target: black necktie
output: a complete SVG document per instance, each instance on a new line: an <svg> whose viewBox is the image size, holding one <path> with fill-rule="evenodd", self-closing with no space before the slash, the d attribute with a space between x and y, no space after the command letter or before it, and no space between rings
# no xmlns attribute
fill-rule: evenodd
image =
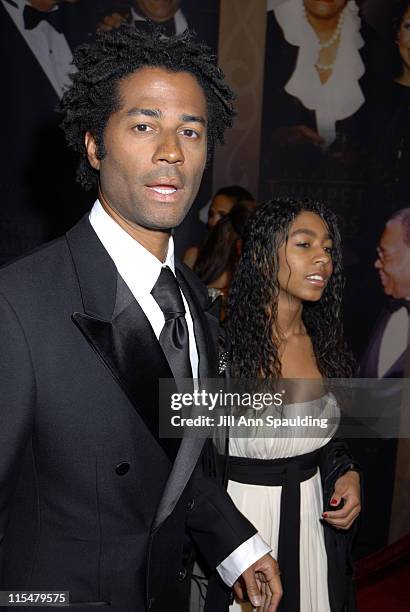
<svg viewBox="0 0 410 612"><path fill-rule="evenodd" d="M192 378L192 371L190 362L188 329L185 317L185 310L179 285L177 280L169 267L162 267L160 275L151 292L152 295L160 307L165 317L165 322L159 338L159 341L175 378Z"/></svg>
<svg viewBox="0 0 410 612"><path fill-rule="evenodd" d="M32 30L43 20L47 21L57 32L61 33L63 32L60 16L60 10L52 11L50 12L40 11L29 5L26 5L23 11L24 26L26 30Z"/></svg>

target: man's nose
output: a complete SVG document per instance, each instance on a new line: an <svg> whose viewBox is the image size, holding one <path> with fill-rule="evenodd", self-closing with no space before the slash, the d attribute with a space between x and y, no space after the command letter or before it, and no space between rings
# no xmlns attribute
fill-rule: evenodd
<svg viewBox="0 0 410 612"><path fill-rule="evenodd" d="M177 134L166 131L162 134L159 142L154 154L154 162L165 162L169 164L182 164L185 160L180 141Z"/></svg>

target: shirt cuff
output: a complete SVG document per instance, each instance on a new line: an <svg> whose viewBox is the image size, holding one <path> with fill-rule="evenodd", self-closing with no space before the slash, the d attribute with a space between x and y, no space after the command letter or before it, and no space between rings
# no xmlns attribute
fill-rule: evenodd
<svg viewBox="0 0 410 612"><path fill-rule="evenodd" d="M256 534L244 542L219 564L216 569L224 582L231 588L242 573L263 556L272 550L264 541L259 534Z"/></svg>

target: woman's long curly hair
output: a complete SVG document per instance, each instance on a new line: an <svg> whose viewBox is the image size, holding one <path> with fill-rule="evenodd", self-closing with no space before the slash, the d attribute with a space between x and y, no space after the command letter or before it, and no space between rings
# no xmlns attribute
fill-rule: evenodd
<svg viewBox="0 0 410 612"><path fill-rule="evenodd" d="M328 378L351 377L354 372L354 360L344 341L341 317L341 308L343 285L341 240L335 215L322 204L309 200L275 199L262 205L258 208L246 227L243 252L234 277L229 298L228 317L228 333L232 348L232 375L237 378L281 378L281 365L279 349L282 339L277 323L280 286L278 281L279 261L279 249L288 239L290 227L297 215L304 211L316 213L327 225L333 244L332 254L333 272L319 302L304 302L302 317L307 332L311 339L318 367L323 376Z"/></svg>

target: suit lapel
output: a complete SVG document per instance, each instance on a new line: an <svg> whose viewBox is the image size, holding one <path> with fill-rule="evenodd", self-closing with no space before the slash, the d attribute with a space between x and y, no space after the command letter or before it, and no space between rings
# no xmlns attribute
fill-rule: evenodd
<svg viewBox="0 0 410 612"><path fill-rule="evenodd" d="M175 449L171 450L165 439L158 438L158 410L152 407L158 405L158 378L173 378L164 355L150 324L138 303L123 280L118 274L114 264L92 228L86 217L80 223L67 233L67 240L77 274L82 298L84 312L75 312L72 316L73 321L97 354L108 368L115 381L120 385L145 425L168 455L175 456Z"/></svg>

